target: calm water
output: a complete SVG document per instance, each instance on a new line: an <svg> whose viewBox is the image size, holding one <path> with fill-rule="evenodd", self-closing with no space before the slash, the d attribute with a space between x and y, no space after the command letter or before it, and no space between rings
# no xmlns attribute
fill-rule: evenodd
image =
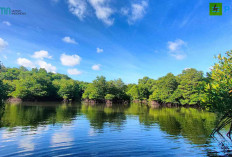
<svg viewBox="0 0 232 157"><path fill-rule="evenodd" d="M117 107L108 107L104 105L92 106L77 104L61 104L48 102L50 103L27 103L15 105L11 104L4 105L0 111L0 156L93 156L196 156L225 155L231 147L231 142L218 136L215 140L208 137L214 127L215 123L217 119L215 114L204 111L191 108L171 108L151 109L146 106L137 104L125 105L117 105Z"/></svg>

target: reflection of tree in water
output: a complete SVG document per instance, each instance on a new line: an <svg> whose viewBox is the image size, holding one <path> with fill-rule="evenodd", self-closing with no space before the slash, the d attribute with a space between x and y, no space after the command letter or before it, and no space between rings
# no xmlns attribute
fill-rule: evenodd
<svg viewBox="0 0 232 157"><path fill-rule="evenodd" d="M110 108L105 106L106 105L95 105L97 106L82 105L81 111L87 118L90 122L91 126L92 126L96 129L103 129L104 125L104 124L108 122L110 126L111 125L114 126L119 127L122 125L126 118L125 114L124 113L124 107L126 107L121 105L114 107Z"/></svg>
<svg viewBox="0 0 232 157"><path fill-rule="evenodd" d="M207 112L202 110L191 108L167 108L153 109L146 107L148 106L137 104L131 104L130 107L124 112L128 115L135 115L139 116L139 121L146 126L152 126L156 123L158 124L161 130L171 135L181 135L188 139L195 144L204 144L206 143L213 128L216 120L216 115L213 113Z"/></svg>
<svg viewBox="0 0 232 157"><path fill-rule="evenodd" d="M205 144L214 126L214 123L216 119L216 115L212 113L192 108L167 108L153 109L146 107L148 106L137 104L131 104L130 107L124 112L128 115L135 115L139 116L139 121L146 126L153 126L153 124L157 123L162 131L164 131L169 134L172 135L176 136L177 135L181 135L187 138L195 144Z"/></svg>
<svg viewBox="0 0 232 157"><path fill-rule="evenodd" d="M3 115L5 111L5 104L4 104L0 102L0 129L1 127L1 122Z"/></svg>
<svg viewBox="0 0 232 157"><path fill-rule="evenodd" d="M152 115L159 124L161 129L171 135L181 135L187 138L195 144L205 144L208 139L211 132L214 127L214 123L216 119L216 118L215 114L192 108L161 108L163 109L150 110L150 115Z"/></svg>
<svg viewBox="0 0 232 157"><path fill-rule="evenodd" d="M36 106L16 105L12 105L6 104L4 108L1 112L3 113L1 116L0 127L10 127L10 128L18 126L29 126L36 127L41 124L46 124L65 123L70 122L72 119L77 113L77 108L73 109L73 107L65 105L51 106Z"/></svg>
<svg viewBox="0 0 232 157"><path fill-rule="evenodd" d="M148 127L153 124L154 124L154 119L153 117L149 115L149 108L148 106L136 103L134 103L130 104L130 107L126 110L125 111L126 114L129 115L135 115L139 117L139 122L143 124Z"/></svg>
<svg viewBox="0 0 232 157"><path fill-rule="evenodd" d="M80 107L79 105L77 106L73 106L70 104L63 104L58 106L57 105L55 112L51 113L48 120L50 124L51 123L53 124L58 123L70 123L76 116L80 111Z"/></svg>

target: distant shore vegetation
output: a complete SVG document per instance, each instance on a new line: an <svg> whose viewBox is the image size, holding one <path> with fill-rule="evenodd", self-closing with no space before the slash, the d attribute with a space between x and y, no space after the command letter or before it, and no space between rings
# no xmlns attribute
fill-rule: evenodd
<svg viewBox="0 0 232 157"><path fill-rule="evenodd" d="M220 55L217 56L218 62L212 66L211 72L205 74L201 71L192 68L184 69L181 74L175 76L174 74L170 73L156 80L148 77L146 77L139 79L137 84L126 84L120 79L107 81L104 76L98 76L92 83L74 80L66 75L48 72L44 69L40 69L34 68L29 70L24 67L14 68L5 67L2 63L0 66L0 99L4 100L12 98L17 98L23 100L35 101L50 100L78 101L85 100L85 101L104 102L108 101L113 102L127 102L131 101L146 102L151 102L153 101L161 104L170 103L180 105L200 105L208 108L221 109L229 108L232 101L232 51L228 51L224 56Z"/></svg>

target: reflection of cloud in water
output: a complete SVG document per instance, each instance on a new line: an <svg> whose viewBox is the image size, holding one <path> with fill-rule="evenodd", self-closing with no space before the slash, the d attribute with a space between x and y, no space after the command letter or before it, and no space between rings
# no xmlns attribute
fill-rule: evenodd
<svg viewBox="0 0 232 157"><path fill-rule="evenodd" d="M93 128L90 128L88 134L88 136L96 136L97 135Z"/></svg>
<svg viewBox="0 0 232 157"><path fill-rule="evenodd" d="M71 135L65 132L63 133L55 133L52 137L52 144L51 142L52 146L50 147L54 147L69 146L73 144L71 143L74 139L71 137L69 136Z"/></svg>
<svg viewBox="0 0 232 157"><path fill-rule="evenodd" d="M21 152L30 151L34 151L35 146L35 142L34 144L33 141L34 137L32 136L27 136L29 137L22 138L19 142L19 148L25 149Z"/></svg>
<svg viewBox="0 0 232 157"><path fill-rule="evenodd" d="M22 136L27 136L36 135L43 134L44 131L48 131L49 130L49 126L40 126L37 128L20 128L22 127L18 128L13 128L15 129L11 131L7 130L3 130L5 131L1 132L2 136L2 139L6 139L5 140L1 142L6 142L18 140L15 138Z"/></svg>
<svg viewBox="0 0 232 157"><path fill-rule="evenodd" d="M49 130L49 126L40 126L36 128L26 127L11 128L14 129L10 131L8 130L3 130L5 131L1 132L2 136L2 141L0 142L5 142L18 141L18 148L20 148L19 152L25 152L27 153L23 155L32 155L33 152L35 148L35 141L32 141L39 135L43 134L44 132ZM2 147L6 147L7 146L7 142L5 146Z"/></svg>
<svg viewBox="0 0 232 157"><path fill-rule="evenodd" d="M51 147L56 147L71 146L73 141L74 141L74 139L69 132L71 129L71 127L67 126L65 126L57 132L53 134L51 141Z"/></svg>
<svg viewBox="0 0 232 157"><path fill-rule="evenodd" d="M17 130L11 131L4 130L2 133L2 139L5 139L1 142L5 142L16 141L16 137L18 137L21 131L21 130L20 128L20 132L18 128Z"/></svg>

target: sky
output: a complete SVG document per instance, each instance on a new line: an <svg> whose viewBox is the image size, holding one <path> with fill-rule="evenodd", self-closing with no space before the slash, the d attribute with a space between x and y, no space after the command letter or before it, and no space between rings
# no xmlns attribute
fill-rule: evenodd
<svg viewBox="0 0 232 157"><path fill-rule="evenodd" d="M0 60L6 67L15 67L24 66L29 69L34 68L44 68L49 72L66 74L76 80L91 82L98 76L104 75L109 81L120 78L126 83L137 83L138 79L142 78L145 76L156 79L165 75L170 72L176 75L180 74L185 68L195 68L204 72L208 72L211 66L217 61L214 56L232 49L232 2L224 0L218 1L223 3L223 8L227 7L222 16L209 16L209 3L215 1L203 0L122 0L16 0L0 0L0 7L8 7L12 10L19 10L26 15L0 15Z"/></svg>

